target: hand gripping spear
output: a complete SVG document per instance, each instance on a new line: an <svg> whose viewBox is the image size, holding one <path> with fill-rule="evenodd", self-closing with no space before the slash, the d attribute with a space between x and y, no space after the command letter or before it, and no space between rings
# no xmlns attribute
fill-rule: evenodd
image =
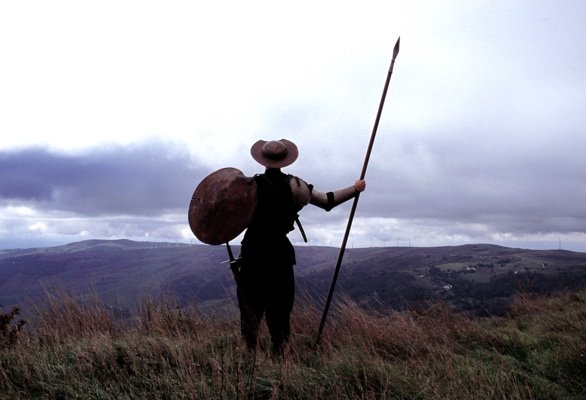
<svg viewBox="0 0 586 400"><path fill-rule="evenodd" d="M346 229L339 255L333 276L328 295L325 305L315 343L316 347L319 343L333 295L337 279L343 258L349 235L359 198L359 193L354 199ZM389 69L383 91L370 140L362 169L360 177L362 181L365 177L367 168L377 131L384 104L387 92L392 74L396 58L399 52L400 44L400 37L399 37L394 47L392 60Z"/></svg>

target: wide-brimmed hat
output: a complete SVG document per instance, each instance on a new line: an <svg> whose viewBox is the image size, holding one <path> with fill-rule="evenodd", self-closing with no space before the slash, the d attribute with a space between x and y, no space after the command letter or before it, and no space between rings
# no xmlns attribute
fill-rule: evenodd
<svg viewBox="0 0 586 400"><path fill-rule="evenodd" d="M252 156L257 162L266 167L273 168L281 168L291 164L298 158L298 147L292 142L285 139L268 141L260 140L253 144L250 151Z"/></svg>

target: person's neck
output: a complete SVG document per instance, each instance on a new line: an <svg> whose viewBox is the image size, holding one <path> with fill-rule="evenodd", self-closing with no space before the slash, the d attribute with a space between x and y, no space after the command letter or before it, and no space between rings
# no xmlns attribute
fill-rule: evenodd
<svg viewBox="0 0 586 400"><path fill-rule="evenodd" d="M281 170L278 168L266 168L265 170L265 174L272 175L276 175L281 174Z"/></svg>

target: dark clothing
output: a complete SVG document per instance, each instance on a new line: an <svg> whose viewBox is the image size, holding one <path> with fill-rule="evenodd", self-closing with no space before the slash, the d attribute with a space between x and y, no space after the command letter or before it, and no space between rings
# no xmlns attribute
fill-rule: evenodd
<svg viewBox="0 0 586 400"><path fill-rule="evenodd" d="M294 250L286 235L294 229L294 221L302 207L296 204L293 199L289 183L291 176L284 174L280 170L270 169L263 174L255 176L257 187L257 205L252 219L245 234L242 244L241 257L253 260L260 260L277 259L285 261L291 264L295 264L295 257Z"/></svg>
<svg viewBox="0 0 586 400"><path fill-rule="evenodd" d="M259 324L265 315L273 345L273 350L279 352L288 339L290 331L289 319L294 299L294 281L293 266L296 262L294 249L286 234L294 229L294 221L302 207L294 203L289 184L290 176L276 169L269 169L264 173L255 177L257 188L257 207L242 241L241 254L242 261L238 285L238 297L241 314L241 326L242 334L248 346L255 348Z"/></svg>
<svg viewBox="0 0 586 400"><path fill-rule="evenodd" d="M289 320L294 300L294 274L292 265L275 262L265 264L258 261L253 264L247 264L244 260L240 273L237 292L241 317L241 333L247 345L251 350L256 347L258 331L261 321L265 316L273 346L273 352L278 353L282 351L284 344L288 341L290 332L290 324Z"/></svg>

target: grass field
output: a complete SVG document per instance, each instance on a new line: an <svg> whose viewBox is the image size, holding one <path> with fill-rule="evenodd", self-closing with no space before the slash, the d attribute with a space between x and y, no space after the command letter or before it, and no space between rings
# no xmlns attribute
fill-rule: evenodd
<svg viewBox="0 0 586 400"><path fill-rule="evenodd" d="M239 337L238 322L233 319L200 314L195 310L181 310L165 299L145 299L136 321L118 321L98 299L82 304L67 296L49 299L49 307L39 312L23 332L18 331L17 316L4 309L0 341L0 399L380 399L586 399L586 292L560 294L555 297L518 297L508 318L470 319L436 304L417 311L376 313L362 309L349 300L336 304L318 348L313 347L321 310L301 301L296 306L293 319L293 337L283 359L272 359L266 331L257 353L246 352Z"/></svg>

